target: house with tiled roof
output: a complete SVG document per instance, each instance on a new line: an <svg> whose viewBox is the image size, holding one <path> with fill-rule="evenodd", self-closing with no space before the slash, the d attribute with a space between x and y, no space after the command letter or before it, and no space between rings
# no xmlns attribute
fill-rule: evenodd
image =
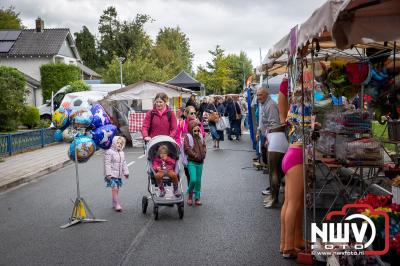
<svg viewBox="0 0 400 266"><path fill-rule="evenodd" d="M43 99L40 84L40 67L45 64L52 63L60 63L73 64L79 67L82 72L82 79L100 79L101 76L89 68L84 66L77 49L73 38L68 28L53 28L45 29L43 20L39 18L36 21L36 25L35 29L8 30L0 30L0 65L3 65L16 68L25 75L27 82L28 95L26 100L28 104L32 104L38 106L42 104Z"/></svg>

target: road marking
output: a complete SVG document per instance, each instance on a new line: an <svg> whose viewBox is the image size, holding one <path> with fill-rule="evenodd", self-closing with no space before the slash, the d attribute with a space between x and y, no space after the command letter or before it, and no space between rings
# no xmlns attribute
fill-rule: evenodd
<svg viewBox="0 0 400 266"><path fill-rule="evenodd" d="M134 161L131 162L127 165L128 167L134 164L136 162Z"/></svg>
<svg viewBox="0 0 400 266"><path fill-rule="evenodd" d="M126 251L122 257L121 262L118 264L122 266L125 265L132 265L134 259L132 258L133 254L139 245L142 240L145 236L149 228L154 222L154 221L153 217L150 217L150 219L142 228L138 233L131 243L129 247Z"/></svg>
<svg viewBox="0 0 400 266"><path fill-rule="evenodd" d="M137 158L140 159L141 159L145 157L145 154L142 154L142 155Z"/></svg>

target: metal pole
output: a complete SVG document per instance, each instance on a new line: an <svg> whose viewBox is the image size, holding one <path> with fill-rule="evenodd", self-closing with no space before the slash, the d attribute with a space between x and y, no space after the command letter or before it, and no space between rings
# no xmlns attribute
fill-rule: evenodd
<svg viewBox="0 0 400 266"><path fill-rule="evenodd" d="M121 89L123 85L121 84L123 84L122 69L122 63L120 60L120 79Z"/></svg>
<svg viewBox="0 0 400 266"><path fill-rule="evenodd" d="M76 136L78 135L75 135L74 138L74 147L75 167L76 176L77 192L77 197L79 200L81 199L80 194L79 177L78 166L77 151L77 147Z"/></svg>
<svg viewBox="0 0 400 266"><path fill-rule="evenodd" d="M302 117L302 134L303 142L302 140L303 171L303 187L304 191L303 204L303 212L304 218L303 216L304 222L303 226L304 230L304 238L307 239L307 213L306 202L307 182L306 178L307 169L306 171L307 163L306 148L305 129L304 120L305 122L304 111L305 110L304 99L305 95L304 90L303 69L304 68L303 63L303 58L300 58L301 62L301 69L300 74L302 78L301 79L301 95ZM308 251L308 248L306 244L305 250Z"/></svg>

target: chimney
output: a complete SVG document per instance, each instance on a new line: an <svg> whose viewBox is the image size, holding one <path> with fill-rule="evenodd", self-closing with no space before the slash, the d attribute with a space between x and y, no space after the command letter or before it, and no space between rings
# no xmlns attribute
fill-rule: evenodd
<svg viewBox="0 0 400 266"><path fill-rule="evenodd" d="M36 22L36 32L43 32L44 28L44 21L39 17L38 17L35 22Z"/></svg>

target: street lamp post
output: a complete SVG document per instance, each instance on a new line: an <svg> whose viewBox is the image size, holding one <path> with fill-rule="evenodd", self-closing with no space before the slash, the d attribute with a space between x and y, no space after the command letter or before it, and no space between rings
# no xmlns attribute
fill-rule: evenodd
<svg viewBox="0 0 400 266"><path fill-rule="evenodd" d="M124 57L119 57L118 60L120 64L120 79L121 89L123 85L123 81L122 68L122 64L124 63L125 59Z"/></svg>

